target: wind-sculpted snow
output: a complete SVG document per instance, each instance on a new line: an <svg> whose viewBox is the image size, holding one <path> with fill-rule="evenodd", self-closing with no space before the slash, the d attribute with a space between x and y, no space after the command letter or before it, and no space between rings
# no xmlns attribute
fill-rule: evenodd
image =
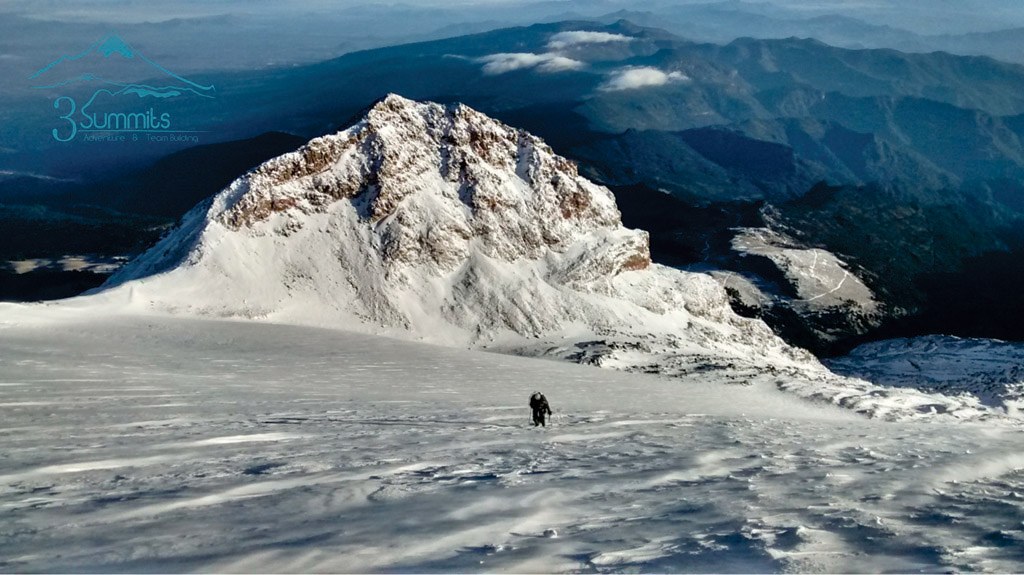
<svg viewBox="0 0 1024 575"><path fill-rule="evenodd" d="M846 356L830 360L827 364L836 372L886 386L915 388L950 395L970 394L985 404L1004 409L1016 415L1024 405L1024 344L984 339L963 339L950 336L929 336L918 338L889 340L864 344Z"/></svg>
<svg viewBox="0 0 1024 575"><path fill-rule="evenodd" d="M944 421L889 422L864 418L834 407L808 404L764 380L749 386L727 385L731 371L712 370L671 379L433 346L348 332L262 323L139 316L99 318L85 314L56 325L8 324L0 332L0 405L4 419L0 465L0 572L1019 572L1024 570L1024 480L1020 429L1003 425L949 425ZM543 389L556 411L550 428L529 427L528 396Z"/></svg>

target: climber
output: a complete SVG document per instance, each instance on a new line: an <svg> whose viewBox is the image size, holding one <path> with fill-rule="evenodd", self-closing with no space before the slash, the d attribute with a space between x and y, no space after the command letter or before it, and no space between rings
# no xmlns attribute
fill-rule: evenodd
<svg viewBox="0 0 1024 575"><path fill-rule="evenodd" d="M534 426L546 426L545 420L545 416L552 414L549 404L545 396L538 391L533 394L530 398L529 404L532 411L532 418Z"/></svg>

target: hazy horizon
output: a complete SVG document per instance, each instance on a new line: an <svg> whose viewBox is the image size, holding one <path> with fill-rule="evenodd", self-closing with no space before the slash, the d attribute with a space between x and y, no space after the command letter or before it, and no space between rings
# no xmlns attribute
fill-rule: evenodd
<svg viewBox="0 0 1024 575"><path fill-rule="evenodd" d="M1024 5L1007 3L999 0L931 0L912 2L898 2L894 0L815 0L811 1L795 0L645 0L635 1L613 0L544 0L525 3L506 0L407 0L400 2L376 2L361 0L290 2L223 0L186 0L158 5L141 4L132 0L82 0L67 2L52 0L10 0L0 7L0 13L16 14L47 21L123 24L154 23L228 15L302 17L315 14L326 17L371 13L386 14L401 19L404 11L440 10L466 22L489 18L508 19L521 21L552 16L562 12L593 16L618 10L669 12L674 8L709 6L784 17L815 16L834 14L861 19L874 24L906 29L919 34L958 34L1024 27Z"/></svg>

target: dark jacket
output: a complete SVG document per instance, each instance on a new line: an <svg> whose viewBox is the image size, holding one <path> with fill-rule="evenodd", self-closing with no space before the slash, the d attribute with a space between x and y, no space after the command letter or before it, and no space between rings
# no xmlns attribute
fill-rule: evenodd
<svg viewBox="0 0 1024 575"><path fill-rule="evenodd" d="M538 392L531 396L529 404L534 413L546 414L550 415L552 412L546 397Z"/></svg>

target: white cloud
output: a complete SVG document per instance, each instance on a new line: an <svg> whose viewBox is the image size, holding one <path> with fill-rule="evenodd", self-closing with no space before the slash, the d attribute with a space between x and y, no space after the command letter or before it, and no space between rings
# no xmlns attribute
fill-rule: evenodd
<svg viewBox="0 0 1024 575"><path fill-rule="evenodd" d="M634 39L629 36L604 32L584 31L568 31L557 33L551 36L547 45L549 49L557 50L580 44L597 43L624 42Z"/></svg>
<svg viewBox="0 0 1024 575"><path fill-rule="evenodd" d="M615 91L665 85L669 83L689 81L689 77L677 71L667 73L659 69L651 67L629 67L614 71L609 77L598 89L605 91Z"/></svg>
<svg viewBox="0 0 1024 575"><path fill-rule="evenodd" d="M551 73L578 69L583 67L585 63L553 53L534 54L530 53L498 53L475 59L484 64L483 73L490 75L495 75L521 69L534 68L541 72Z"/></svg>

